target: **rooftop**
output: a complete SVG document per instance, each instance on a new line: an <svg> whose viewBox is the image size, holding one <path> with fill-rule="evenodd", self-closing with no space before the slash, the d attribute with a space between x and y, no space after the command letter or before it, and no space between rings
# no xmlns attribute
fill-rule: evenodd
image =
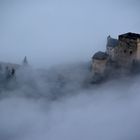
<svg viewBox="0 0 140 140"><path fill-rule="evenodd" d="M103 60L107 59L108 58L108 54L104 52L98 51L100 52L95 53L92 58L92 59Z"/></svg>
<svg viewBox="0 0 140 140"><path fill-rule="evenodd" d="M138 34L129 32L121 35L119 35L119 39L122 38L137 39L139 38L140 40L140 34Z"/></svg>

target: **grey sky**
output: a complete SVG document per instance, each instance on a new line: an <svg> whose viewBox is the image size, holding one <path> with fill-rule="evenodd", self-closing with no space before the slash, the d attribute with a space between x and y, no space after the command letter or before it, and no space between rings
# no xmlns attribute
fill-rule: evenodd
<svg viewBox="0 0 140 140"><path fill-rule="evenodd" d="M43 0L39 1L27 0L21 1L23 0L1 0L0 3L0 45L1 50L0 53L0 60L13 62L20 63L26 54L31 64L38 67L47 67L55 65L61 63L66 63L80 61L88 61L94 52L98 50L105 50L106 39L107 35L111 35L116 38L118 34L131 31L140 33L140 29L139 27L140 21L138 17L139 15L139 1L125 0L124 1L118 0L52 0Z"/></svg>

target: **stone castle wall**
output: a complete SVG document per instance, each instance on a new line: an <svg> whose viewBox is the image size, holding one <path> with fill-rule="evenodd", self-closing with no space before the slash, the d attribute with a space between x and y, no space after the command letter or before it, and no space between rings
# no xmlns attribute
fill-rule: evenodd
<svg viewBox="0 0 140 140"><path fill-rule="evenodd" d="M92 67L93 73L98 73L103 74L106 68L106 65L108 60L106 59L104 60L93 60L92 63Z"/></svg>
<svg viewBox="0 0 140 140"><path fill-rule="evenodd" d="M140 39L137 39L137 51L136 58L139 62L140 60Z"/></svg>
<svg viewBox="0 0 140 140"><path fill-rule="evenodd" d="M132 64L133 61L136 60L137 54L138 56L137 51L137 41L132 39L125 38L121 38L119 41L119 45L114 48L113 59L114 60L118 63L118 65L126 67ZM140 48L139 50L139 55L140 53Z"/></svg>

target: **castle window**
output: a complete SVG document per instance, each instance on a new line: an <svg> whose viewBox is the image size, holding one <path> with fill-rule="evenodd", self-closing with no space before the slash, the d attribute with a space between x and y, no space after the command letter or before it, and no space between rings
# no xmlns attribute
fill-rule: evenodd
<svg viewBox="0 0 140 140"><path fill-rule="evenodd" d="M130 51L130 55L134 52Z"/></svg>
<svg viewBox="0 0 140 140"><path fill-rule="evenodd" d="M126 53L126 50L124 50L124 53Z"/></svg>

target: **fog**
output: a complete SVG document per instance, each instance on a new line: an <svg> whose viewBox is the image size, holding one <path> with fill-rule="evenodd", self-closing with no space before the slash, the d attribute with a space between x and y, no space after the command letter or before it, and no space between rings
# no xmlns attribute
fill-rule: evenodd
<svg viewBox="0 0 140 140"><path fill-rule="evenodd" d="M30 66L26 67L21 67L17 70L14 78L7 81L3 80L2 74L0 71L0 140L140 140L140 112L139 108L140 104L140 97L139 90L140 76L121 76L116 79L111 79L103 83L94 85L90 84L91 73L90 72L90 59L95 52L100 50L105 51L106 38L109 34L116 38L119 34L127 32L135 32L140 33L139 7L140 3L138 0L91 0L41 0L0 0L0 60L6 62L21 63L22 58L26 55L29 61Z"/></svg>
<svg viewBox="0 0 140 140"><path fill-rule="evenodd" d="M102 140L106 139L111 140L139 140L140 136L139 132L140 126L139 120L140 116L140 112L139 108L140 102L139 88L140 76L134 77L121 77L118 79L113 79L98 85L92 85L84 86L86 76L90 73L87 69L87 65L76 64L79 66L73 65L61 66L61 68L57 67L52 70L44 71L46 70L35 70L31 68L23 68L17 71L16 79L13 79L6 84L6 87L1 87L0 102L0 139L5 140L45 140L43 139L52 140L72 140L70 139L79 140ZM60 75L64 77L60 80Z"/></svg>

